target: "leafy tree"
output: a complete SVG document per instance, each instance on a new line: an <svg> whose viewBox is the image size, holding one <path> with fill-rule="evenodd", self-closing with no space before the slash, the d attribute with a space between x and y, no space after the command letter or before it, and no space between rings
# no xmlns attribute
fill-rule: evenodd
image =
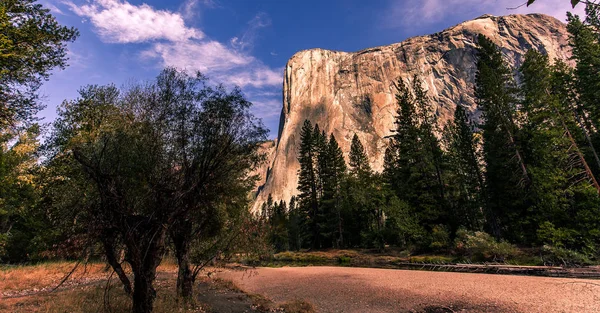
<svg viewBox="0 0 600 313"><path fill-rule="evenodd" d="M48 10L34 0L4 0L0 4L0 129L17 126L19 122L26 121L32 118L41 107L37 100L36 92L43 80L48 78L52 69L65 67L67 59L66 54L66 44L75 40L78 35L77 29L60 26Z"/></svg>
<svg viewBox="0 0 600 313"><path fill-rule="evenodd" d="M84 224L91 242L98 240L102 242L108 262L115 269L127 291L132 291L133 312L151 312L155 293L153 284L158 266L167 245L167 237L172 229L190 220L193 229L206 230L219 206L228 207L228 202L216 203L223 198L221 194L230 191L232 181L244 187L246 181L236 182L237 178L248 172L257 159L258 143L264 139L266 132L249 112L250 105L237 89L228 93L222 88L213 89L206 86L201 75L192 76L167 68L160 74L155 83L134 87L122 93L114 87L87 87L80 92L80 98L63 104L50 139L48 166L70 180L65 184L73 184L70 195L55 200L57 206L77 217L77 223ZM126 275L119 275L122 270L114 252L119 247L125 249L125 260L131 267L133 274L133 289ZM177 257L187 255L175 243ZM180 275L187 263L180 261ZM187 277L179 277L182 286ZM75 203L68 201L79 198Z"/></svg>
<svg viewBox="0 0 600 313"><path fill-rule="evenodd" d="M46 8L32 0L9 0L0 2L0 251L0 257L3 261L22 262L39 256L44 247L47 236L37 231L46 227L45 221L37 216L35 209L39 196L37 176L37 154L38 142L36 137L40 134L40 127L32 122L41 105L37 100L37 91L43 80L47 79L54 68L64 68L66 64L66 44L74 40L79 35L75 29L60 26Z"/></svg>
<svg viewBox="0 0 600 313"><path fill-rule="evenodd" d="M16 130L8 130L4 133L0 133L0 181L0 261L7 262L21 262L27 260L32 248L31 241L36 234L29 229L31 223L36 222L31 220L33 210L39 198L39 190L36 177L38 170L37 157L39 126L34 124L24 131L20 131L15 135ZM16 142L10 144L5 138L17 137Z"/></svg>
<svg viewBox="0 0 600 313"><path fill-rule="evenodd" d="M575 8L579 3L583 3L587 5L592 5L597 6L598 4L593 3L595 2L584 0L569 0L573 8ZM533 5L532 4L537 0L529 0L526 2L527 6Z"/></svg>

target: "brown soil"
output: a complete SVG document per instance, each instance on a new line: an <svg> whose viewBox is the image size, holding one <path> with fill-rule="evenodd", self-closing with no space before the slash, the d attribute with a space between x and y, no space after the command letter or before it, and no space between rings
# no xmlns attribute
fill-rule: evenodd
<svg viewBox="0 0 600 313"><path fill-rule="evenodd" d="M228 271L217 274L220 278L229 279L246 292L261 294L278 302L288 301L294 299L303 299L313 304L319 312L496 312L600 312L600 282L593 280L540 277L458 273L415 271L361 268L327 267L286 267L282 268L259 268L247 271Z"/></svg>

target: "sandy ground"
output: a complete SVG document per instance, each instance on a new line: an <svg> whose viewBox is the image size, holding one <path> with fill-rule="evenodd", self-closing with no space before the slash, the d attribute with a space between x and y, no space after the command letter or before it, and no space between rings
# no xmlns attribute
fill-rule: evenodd
<svg viewBox="0 0 600 313"><path fill-rule="evenodd" d="M361 268L330 267L285 267L281 268L260 268L244 271L227 271L219 273L219 277L231 280L246 292L261 294L277 302L298 299L306 300L314 305L319 312L478 312L600 312L600 281L575 279L522 276L417 271Z"/></svg>

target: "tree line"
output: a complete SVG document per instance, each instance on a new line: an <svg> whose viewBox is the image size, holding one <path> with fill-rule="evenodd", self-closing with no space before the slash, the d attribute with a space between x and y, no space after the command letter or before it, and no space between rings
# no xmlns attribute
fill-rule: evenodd
<svg viewBox="0 0 600 313"><path fill-rule="evenodd" d="M477 39L474 96L482 117L474 121L467 109L458 103L453 119L441 128L432 110L432 102L417 75L408 80L398 79L395 84L397 108L394 131L388 138L383 171L375 174L370 167L365 149L356 134L346 161L333 134L329 136L306 120L300 133L298 195L287 202L273 203L271 197L263 206L263 218L269 225L271 242L277 250L364 247L383 249L387 245L405 247L414 252L448 251L458 234L479 232L490 234L492 240L531 247L542 247L556 254L579 254L594 259L600 251L600 187L598 183L600 164L596 148L600 145L600 114L598 104L600 99L600 40L598 6L588 4L586 20L568 13L568 29L575 68L559 60L549 60L548 56L534 49L527 52L519 68L512 69L503 57L500 47L481 34Z"/></svg>

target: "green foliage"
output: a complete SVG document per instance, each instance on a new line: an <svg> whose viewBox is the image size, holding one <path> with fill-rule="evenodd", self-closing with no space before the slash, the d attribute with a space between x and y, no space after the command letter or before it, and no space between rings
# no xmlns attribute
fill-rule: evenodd
<svg viewBox="0 0 600 313"><path fill-rule="evenodd" d="M581 21L578 16L575 16L569 13L567 28L570 34L570 44L573 50L573 57L576 61L575 73L576 81L576 87L579 94L580 105L589 112L591 121L597 126L600 121L600 110L596 104L600 98L600 79L597 74L600 69L600 47L599 36L589 24Z"/></svg>
<svg viewBox="0 0 600 313"><path fill-rule="evenodd" d="M543 259L545 265L553 265L558 266L573 267L584 266L594 264L590 260L588 256L579 252L562 247L558 247L549 245L544 245L542 249Z"/></svg>
<svg viewBox="0 0 600 313"><path fill-rule="evenodd" d="M523 159L521 146L518 139L518 128L515 120L516 110L516 88L511 70L505 62L499 48L489 38L479 34L477 53L477 69L475 83L475 98L482 112L482 120L483 154L486 167L485 175L487 204L487 229L497 238L502 236L516 240L522 240L523 234L523 222L527 206L525 192L530 184L530 177Z"/></svg>
<svg viewBox="0 0 600 313"><path fill-rule="evenodd" d="M206 79L200 74L193 76L174 69L164 69L153 83L142 86L134 86L122 92L111 86L91 86L81 90L79 99L64 103L54 126L54 132L48 140L49 144L47 165L54 173L54 179L65 178L49 185L48 193L57 198L51 199L55 214L63 213L65 232L75 230L86 237L88 243L100 241L104 248L105 256L125 286L126 291L132 291L133 305L138 312L151 310L154 291L152 285L155 271L167 246L167 236L171 237L179 263L178 292L181 284L190 286L199 269L191 270L188 260L192 238L210 239L222 230L232 234L239 234L235 226L247 208L248 192L253 188L254 178L248 174L262 158L257 152L259 145L266 138L266 131L250 112L251 103L246 100L238 88L228 92L221 86L215 88L206 84ZM126 262L130 265L135 278L133 289L115 254L121 249L126 251ZM220 250L226 250L233 239L217 243L226 245Z"/></svg>
<svg viewBox="0 0 600 313"><path fill-rule="evenodd" d="M429 230L435 225L445 219L447 211L446 193L444 181L444 157L437 138L434 133L437 129L436 119L429 111L429 99L417 76L414 76L411 88L406 85L403 80L399 79L396 85L397 92L396 97L399 107L396 119L396 127L384 159L384 176L388 185L396 193L397 197L408 205L412 214L417 217L417 222Z"/></svg>
<svg viewBox="0 0 600 313"><path fill-rule="evenodd" d="M504 262L509 259L514 258L521 252L513 245L505 241L498 241L488 234L484 232L476 231L477 232L468 231L465 229L459 229L456 234L455 245L455 250L458 254L468 258L474 261L483 261Z"/></svg>
<svg viewBox="0 0 600 313"><path fill-rule="evenodd" d="M367 155L365 149L360 140L356 134L353 135L350 151L349 154L349 161L350 173L355 176L361 177L372 172Z"/></svg>
<svg viewBox="0 0 600 313"><path fill-rule="evenodd" d="M264 218L263 221L266 225L266 231L269 237L269 241L276 253L277 252L286 251L290 249L289 229L292 228L290 224L290 219L291 211L288 211L286 203L283 200L278 203L273 203L271 195L270 194L267 201L262 208Z"/></svg>
<svg viewBox="0 0 600 313"><path fill-rule="evenodd" d="M451 242L450 238L450 234L445 225L437 225L432 228L431 237L432 237L430 247L434 250L441 250L449 248Z"/></svg>
<svg viewBox="0 0 600 313"><path fill-rule="evenodd" d="M539 240L548 245L558 248L563 248L568 246L572 246L576 240L577 235L576 231L572 229L562 228L557 229L553 223L547 221L542 223L537 231Z"/></svg>
<svg viewBox="0 0 600 313"><path fill-rule="evenodd" d="M37 206L40 198L40 186L37 178L40 170L38 163L37 151L39 146L38 138L40 130L38 124L34 124L27 129L23 130L8 130L0 133L0 262L22 262L37 258L41 250L35 249L40 247L36 246L33 240L36 235L44 235L36 232L44 228L44 220L36 221Z"/></svg>
<svg viewBox="0 0 600 313"><path fill-rule="evenodd" d="M462 226L474 230L482 230L485 217L483 213L485 206L485 192L481 161L481 156L477 149L480 144L479 136L474 133L474 127L467 116L466 111L462 106L458 105L455 111L454 120L449 122L445 127L443 136L447 149L446 157L448 162L447 181L453 182L447 189L448 196L451 206L452 213L449 217L451 229L455 230Z"/></svg>
<svg viewBox="0 0 600 313"><path fill-rule="evenodd" d="M338 259L338 263L342 265L349 265L351 262L351 257L345 256L339 256Z"/></svg>
<svg viewBox="0 0 600 313"><path fill-rule="evenodd" d="M297 204L299 212L300 223L302 226L301 241L316 247L319 234L318 224L316 220L318 212L317 175L317 154L316 139L313 135L313 127L310 121L306 120L303 125L300 135L300 148L298 160L300 164L300 168L298 176L298 188L299 194L297 198L298 200ZM319 127L315 126L316 130Z"/></svg>
<svg viewBox="0 0 600 313"><path fill-rule="evenodd" d="M66 44L75 40L78 35L77 29L60 26L48 10L34 0L4 0L0 4L0 129L16 126L20 122L30 120L40 108L36 92L43 80L48 78L52 69L65 67L67 59L66 54Z"/></svg>

